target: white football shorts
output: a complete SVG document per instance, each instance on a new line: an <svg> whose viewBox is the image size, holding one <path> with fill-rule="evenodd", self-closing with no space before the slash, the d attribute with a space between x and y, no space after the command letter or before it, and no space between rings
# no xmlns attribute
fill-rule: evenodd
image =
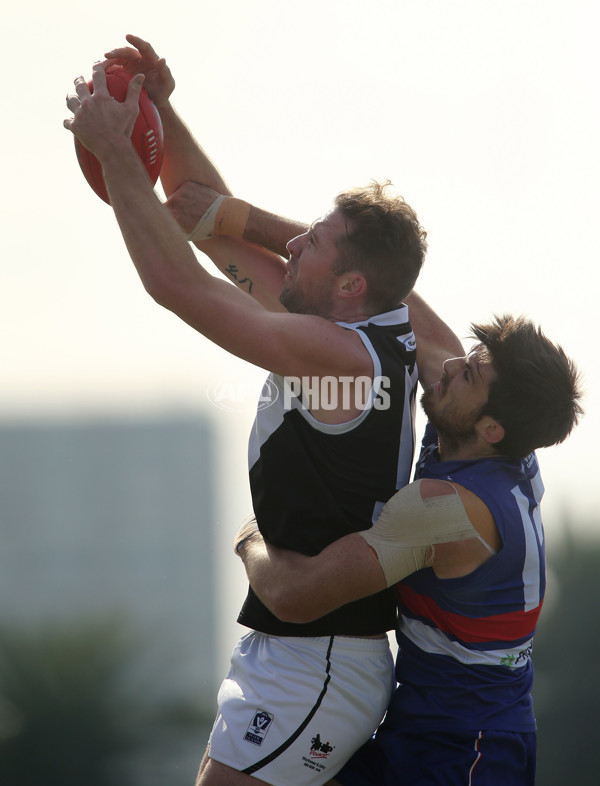
<svg viewBox="0 0 600 786"><path fill-rule="evenodd" d="M218 696L218 712L209 741L209 757L275 786L319 786L333 777L356 750L371 737L386 711L395 683L392 656L387 639L369 639L332 636L310 638L278 637L252 632L243 637L234 648L229 673L221 685Z"/></svg>

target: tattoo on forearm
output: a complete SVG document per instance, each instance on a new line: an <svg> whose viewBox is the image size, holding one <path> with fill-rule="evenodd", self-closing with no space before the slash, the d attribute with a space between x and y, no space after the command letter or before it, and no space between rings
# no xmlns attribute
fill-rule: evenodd
<svg viewBox="0 0 600 786"><path fill-rule="evenodd" d="M247 289L249 294L251 294L253 286L253 282L250 278L246 277L242 278L239 277L240 273L236 265L231 264L224 269L224 273L228 275L236 282L241 285L247 284Z"/></svg>

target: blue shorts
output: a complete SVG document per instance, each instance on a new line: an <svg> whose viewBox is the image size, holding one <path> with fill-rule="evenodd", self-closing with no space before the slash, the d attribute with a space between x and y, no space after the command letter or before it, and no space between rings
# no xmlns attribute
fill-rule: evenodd
<svg viewBox="0 0 600 786"><path fill-rule="evenodd" d="M418 734L391 730L383 724L378 730L376 736L359 749L334 779L343 786L535 786L536 734L498 731L474 732L431 732Z"/></svg>

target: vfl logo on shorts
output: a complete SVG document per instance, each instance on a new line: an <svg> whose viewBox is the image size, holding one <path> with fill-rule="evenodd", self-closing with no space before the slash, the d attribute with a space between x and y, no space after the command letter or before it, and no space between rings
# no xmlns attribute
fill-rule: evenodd
<svg viewBox="0 0 600 786"><path fill-rule="evenodd" d="M266 711L257 708L252 720L244 736L244 740L260 746L264 740L273 720L274 716Z"/></svg>

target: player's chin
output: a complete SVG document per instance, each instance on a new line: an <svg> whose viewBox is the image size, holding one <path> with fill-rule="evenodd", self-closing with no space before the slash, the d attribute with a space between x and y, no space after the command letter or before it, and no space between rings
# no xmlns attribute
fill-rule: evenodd
<svg viewBox="0 0 600 786"><path fill-rule="evenodd" d="M421 396L420 402L423 409L428 418L431 420L435 410L435 401L439 394L439 382L427 387L423 392Z"/></svg>
<svg viewBox="0 0 600 786"><path fill-rule="evenodd" d="M293 298L292 295L292 290L291 286L284 285L280 293L279 298L280 303L284 306L289 309L289 304L292 303Z"/></svg>

